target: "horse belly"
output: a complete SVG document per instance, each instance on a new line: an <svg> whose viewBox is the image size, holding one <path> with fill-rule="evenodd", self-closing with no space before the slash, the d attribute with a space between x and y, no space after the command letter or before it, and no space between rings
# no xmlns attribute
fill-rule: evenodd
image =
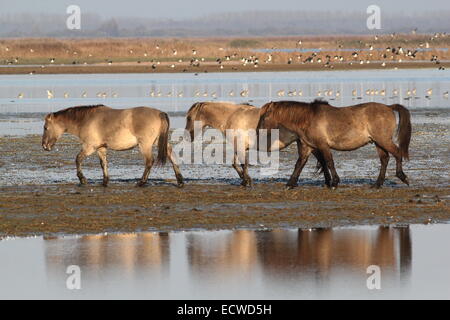
<svg viewBox="0 0 450 320"><path fill-rule="evenodd" d="M290 145L292 142L296 140L297 139L287 139L285 140L281 139L277 139L273 141L270 141L271 145L269 150L272 151L282 150L283 149Z"/></svg>
<svg viewBox="0 0 450 320"><path fill-rule="evenodd" d="M116 150L120 151L121 150L126 150L134 148L138 143L138 140L136 136L132 134L129 130L121 130L117 132L107 140L107 147Z"/></svg>
<svg viewBox="0 0 450 320"><path fill-rule="evenodd" d="M369 143L371 140L368 134L366 133L361 133L357 134L348 134L341 136L337 137L331 141L330 142L330 147L331 147L336 150L344 151L348 151L357 149Z"/></svg>
<svg viewBox="0 0 450 320"><path fill-rule="evenodd" d="M285 148L291 144L298 139L297 135L287 130L281 129L279 131L279 138L273 142L270 150L274 151L278 149L281 150Z"/></svg>

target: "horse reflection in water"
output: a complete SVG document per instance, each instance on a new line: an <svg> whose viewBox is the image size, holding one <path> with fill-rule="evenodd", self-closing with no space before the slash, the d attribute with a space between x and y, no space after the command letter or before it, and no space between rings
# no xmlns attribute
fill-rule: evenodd
<svg viewBox="0 0 450 320"><path fill-rule="evenodd" d="M219 281L238 281L244 278L252 278L259 274L267 278L273 277L289 281L313 275L315 279L324 280L340 271L355 272L366 276L365 269L371 265L379 265L385 274L390 274L401 279L409 277L411 262L411 240L409 228L378 227L370 230L348 229L281 230L265 231L242 230L207 233L203 232L195 232L175 235L178 240L173 239L171 234L163 233L146 233L115 235L84 236L72 239L55 239L47 238L46 245L47 268L52 276L57 272L65 277L65 268L70 265L78 265L90 275L94 277L100 277L110 270L119 271L121 275L138 280L143 276L143 271L162 282L165 277L178 273L182 270L188 271L188 277L217 279Z"/></svg>
<svg viewBox="0 0 450 320"><path fill-rule="evenodd" d="M318 229L312 231L306 230L298 230L296 241L283 234L271 233L260 233L262 245L260 255L261 263L267 271L282 272L291 272L311 271L322 277L329 276L333 269L364 270L371 265L380 266L383 270L398 271L402 274L408 273L411 263L411 242L409 228L397 228L381 227L371 232L356 229L344 230L334 230L330 228Z"/></svg>
<svg viewBox="0 0 450 320"><path fill-rule="evenodd" d="M201 234L194 234L188 235L189 242L188 251L189 264L194 271L208 272L224 274L232 274L238 272L242 274L251 273L256 267L259 259L258 254L258 245L257 232L250 230L238 230L236 231L223 233L206 241L202 238Z"/></svg>
<svg viewBox="0 0 450 320"><path fill-rule="evenodd" d="M364 272L369 265L377 265L393 274L399 274L401 278L408 276L411 264L411 241L409 228L398 228L380 227L371 231L354 229L336 229L328 228L308 230L287 231L283 230L263 231L236 231L214 241L205 241L201 235L193 235L188 249L191 268L201 274L208 272L219 276L225 272L232 272L238 270L242 273L250 273L260 268L265 275L279 275L291 280L293 275L298 275L313 272L321 278L326 278L336 269L355 270Z"/></svg>
<svg viewBox="0 0 450 320"><path fill-rule="evenodd" d="M145 268L154 272L165 272L165 267L169 264L168 260L169 256L169 237L167 233L132 233L130 234L94 235L88 235L78 238L61 240L57 238L46 238L46 256L48 269L52 269L60 273L66 271L60 266L79 265L81 268L86 267L90 275L94 276L103 274L109 269L119 270L124 275L132 276L141 268Z"/></svg>

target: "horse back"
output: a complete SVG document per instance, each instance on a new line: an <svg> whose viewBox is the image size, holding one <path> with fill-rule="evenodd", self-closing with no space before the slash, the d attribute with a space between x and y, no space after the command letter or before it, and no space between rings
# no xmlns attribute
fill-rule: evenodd
<svg viewBox="0 0 450 320"><path fill-rule="evenodd" d="M369 126L371 122L382 120L384 121L391 120L394 114L391 108L385 104L377 103L365 103L346 107L334 107L327 105L320 106L318 113L321 117L325 117L336 125L357 126L358 124L362 124L366 126Z"/></svg>
<svg viewBox="0 0 450 320"><path fill-rule="evenodd" d="M320 135L326 138L328 144L338 150L351 150L367 143L382 135L392 136L396 125L395 115L390 107L383 104L375 103L366 103L358 105L338 108L325 105L320 107L315 120L311 129L315 135Z"/></svg>
<svg viewBox="0 0 450 320"><path fill-rule="evenodd" d="M254 106L242 105L243 106L230 115L225 125L226 129L241 129L245 130L252 129L256 129L259 119L260 113L260 109Z"/></svg>
<svg viewBox="0 0 450 320"><path fill-rule="evenodd" d="M89 118L80 129L82 135L86 137L89 136L94 139L98 139L107 142L123 140L128 141L137 141L145 137L152 136L156 136L160 129L161 125L161 111L148 107L138 107L127 109L115 109L109 108L100 110Z"/></svg>

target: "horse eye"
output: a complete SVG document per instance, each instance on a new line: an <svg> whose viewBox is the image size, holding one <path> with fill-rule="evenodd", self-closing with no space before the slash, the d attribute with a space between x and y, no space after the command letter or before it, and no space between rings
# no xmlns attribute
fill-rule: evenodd
<svg viewBox="0 0 450 320"><path fill-rule="evenodd" d="M48 128L46 127L44 127L44 130L48 130Z"/></svg>

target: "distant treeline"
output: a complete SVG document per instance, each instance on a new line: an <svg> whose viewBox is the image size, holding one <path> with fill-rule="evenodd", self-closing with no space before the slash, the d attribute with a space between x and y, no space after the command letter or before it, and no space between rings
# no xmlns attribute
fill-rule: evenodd
<svg viewBox="0 0 450 320"><path fill-rule="evenodd" d="M275 11L252 11L250 12L234 12L210 15L196 18L175 20L127 17L119 17L107 19L102 19L99 15L90 13L82 13L81 20L81 30L67 30L66 25L67 15L25 14L0 14L0 37L196 37L227 36L277 36L334 34L360 34L406 33L416 29L418 33L450 32L450 11L430 12L419 13L410 15L392 14L382 12L381 19L381 30L368 30L366 26L367 14L360 12L347 13L331 11L315 12L299 11L295 12Z"/></svg>

